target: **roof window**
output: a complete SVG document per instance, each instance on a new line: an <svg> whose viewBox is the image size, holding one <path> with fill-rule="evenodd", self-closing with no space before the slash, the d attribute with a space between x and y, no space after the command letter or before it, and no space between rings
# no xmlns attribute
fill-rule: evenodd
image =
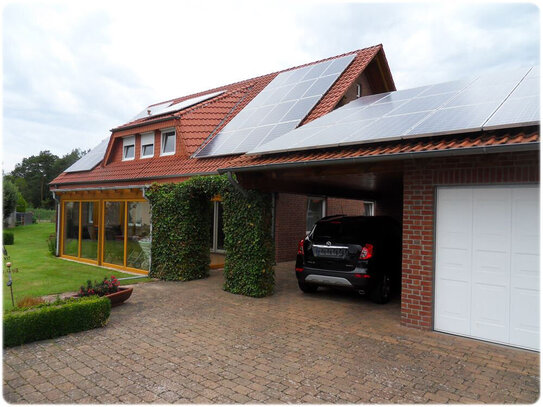
<svg viewBox="0 0 543 407"><path fill-rule="evenodd" d="M135 136L131 136L127 137L123 137L123 161L128 160L133 160L135 157Z"/></svg>

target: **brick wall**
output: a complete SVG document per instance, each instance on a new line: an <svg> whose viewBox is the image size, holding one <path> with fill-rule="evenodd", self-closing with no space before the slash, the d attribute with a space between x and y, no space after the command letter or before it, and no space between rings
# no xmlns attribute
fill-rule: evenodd
<svg viewBox="0 0 543 407"><path fill-rule="evenodd" d="M326 204L326 215L342 214L350 216L360 216L364 214L364 208L363 201L350 199L332 198L328 198Z"/></svg>
<svg viewBox="0 0 543 407"><path fill-rule="evenodd" d="M306 227L306 217L307 197L303 195L288 194L280 193L276 195L275 210L275 239L276 261L279 262L295 260L299 241L305 237Z"/></svg>
<svg viewBox="0 0 543 407"><path fill-rule="evenodd" d="M479 185L539 182L539 152L524 152L413 160L404 162L403 240L403 247L401 321L404 325L426 329L433 329L433 281L434 263L433 263L435 188L441 185Z"/></svg>

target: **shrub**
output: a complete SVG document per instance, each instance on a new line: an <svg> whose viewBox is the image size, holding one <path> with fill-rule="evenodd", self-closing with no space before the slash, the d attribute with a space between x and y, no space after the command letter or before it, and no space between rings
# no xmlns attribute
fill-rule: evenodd
<svg viewBox="0 0 543 407"><path fill-rule="evenodd" d="M91 280L87 280L87 285L86 287L82 285L78 293L77 292L78 297L83 297L95 295L102 296L114 293L119 291L119 283L115 276L112 275L110 278L104 277L103 281L99 283L95 281L93 286Z"/></svg>
<svg viewBox="0 0 543 407"><path fill-rule="evenodd" d="M31 297L27 296L17 301L17 308L26 308L41 304L45 302L41 297Z"/></svg>
<svg viewBox="0 0 543 407"><path fill-rule="evenodd" d="M3 231L3 245L13 245L14 243L14 236L13 232L5 231Z"/></svg>
<svg viewBox="0 0 543 407"><path fill-rule="evenodd" d="M243 194L232 187L226 176L207 176L205 177L194 177L184 183L152 185L147 194L152 206L152 222L153 226L152 263L149 276L166 280L188 280L206 278L209 272L210 208L212 196L219 194L223 197L225 244L226 253L225 266L225 291L256 297L261 297L273 293L274 275L273 269L274 255L273 241L271 235L271 196L254 191Z"/></svg>
<svg viewBox="0 0 543 407"><path fill-rule="evenodd" d="M108 298L93 297L85 298L72 298L64 300L58 300L52 303L45 303L29 308L17 308L4 314L3 321L3 340L4 347L20 345L38 340L49 339L72 333L105 326L110 314L111 304Z"/></svg>
<svg viewBox="0 0 543 407"><path fill-rule="evenodd" d="M56 254L56 234L50 234L47 240L48 248L48 249L51 254L55 256Z"/></svg>

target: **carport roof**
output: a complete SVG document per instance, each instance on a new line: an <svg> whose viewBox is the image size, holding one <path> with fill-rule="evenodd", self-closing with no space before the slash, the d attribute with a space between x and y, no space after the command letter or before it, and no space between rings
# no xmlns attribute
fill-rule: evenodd
<svg viewBox="0 0 543 407"><path fill-rule="evenodd" d="M372 143L356 146L320 149L308 151L298 151L259 156L243 155L232 161L229 167L221 168L218 172L223 173L230 171L235 172L267 170L316 164L332 164L340 161L345 162L353 161L399 159L417 156L464 154L482 152L487 152L491 150L530 150L539 148L540 134L539 126L533 126L528 128L512 129L497 131L450 135L435 137Z"/></svg>

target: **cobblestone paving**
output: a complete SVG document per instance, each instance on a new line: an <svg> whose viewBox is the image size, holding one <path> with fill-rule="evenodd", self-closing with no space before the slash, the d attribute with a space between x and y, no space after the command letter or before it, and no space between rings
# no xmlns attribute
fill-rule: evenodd
<svg viewBox="0 0 543 407"><path fill-rule="evenodd" d="M188 282L155 282L137 285L129 302L113 310L108 327L4 350L3 390L5 400L12 403L443 403L533 403L539 398L539 354L433 332L421 331L400 326L399 299L382 307L356 295L325 290L310 295L299 293L293 274L293 263L283 263L276 268L277 288L275 295L259 300L223 292L221 271L213 271L207 280Z"/></svg>

